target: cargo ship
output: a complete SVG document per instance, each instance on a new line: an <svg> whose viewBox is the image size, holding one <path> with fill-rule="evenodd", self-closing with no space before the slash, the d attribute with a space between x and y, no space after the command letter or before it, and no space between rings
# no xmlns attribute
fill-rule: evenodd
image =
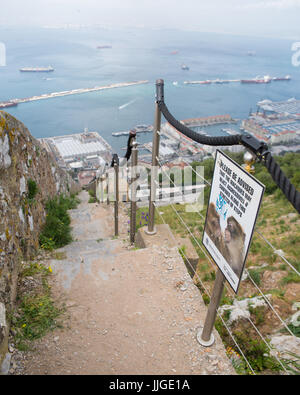
<svg viewBox="0 0 300 395"><path fill-rule="evenodd" d="M20 72L53 72L54 70L55 69L51 66L47 66L49 67L25 67L20 69Z"/></svg>
<svg viewBox="0 0 300 395"><path fill-rule="evenodd" d="M262 77L264 78L258 77L251 79L241 79L241 83L246 83L250 84L252 83L256 84L269 83L271 82L271 77L267 76Z"/></svg>
<svg viewBox="0 0 300 395"><path fill-rule="evenodd" d="M292 78L288 75L284 76L286 77L273 77L272 80L277 81L291 80L290 79Z"/></svg>
<svg viewBox="0 0 300 395"><path fill-rule="evenodd" d="M17 103L9 101L5 102L1 102L0 105L0 109L10 107L17 106Z"/></svg>
<svg viewBox="0 0 300 395"><path fill-rule="evenodd" d="M224 80L218 79L214 81L216 84L221 84L227 83L231 82L228 80Z"/></svg>

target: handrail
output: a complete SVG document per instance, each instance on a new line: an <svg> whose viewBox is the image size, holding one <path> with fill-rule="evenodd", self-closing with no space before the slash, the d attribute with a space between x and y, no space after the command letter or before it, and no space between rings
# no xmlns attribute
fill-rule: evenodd
<svg viewBox="0 0 300 395"><path fill-rule="evenodd" d="M201 135L197 133L180 122L170 113L164 101L164 81L160 79L156 81L156 102L161 112L169 123L177 130L198 143L215 146L221 146L242 145L255 154L258 160L262 161L272 177L274 181L284 194L289 201L298 212L300 215L300 193L281 170L279 165L272 156L266 143L261 141L249 134L242 134L227 136L215 136L213 137Z"/></svg>

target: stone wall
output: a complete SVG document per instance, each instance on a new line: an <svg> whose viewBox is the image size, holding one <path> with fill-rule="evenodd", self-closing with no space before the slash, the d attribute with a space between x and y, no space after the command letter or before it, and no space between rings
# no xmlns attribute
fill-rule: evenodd
<svg viewBox="0 0 300 395"><path fill-rule="evenodd" d="M57 194L79 191L79 187L68 174L58 167L52 157L29 132L27 128L19 121L7 113L0 110L0 238L0 366L7 347L7 339L9 328L7 320L7 314L13 306L15 299L19 264L22 259L30 259L35 253L39 246L39 234L45 219L44 205L47 200Z"/></svg>

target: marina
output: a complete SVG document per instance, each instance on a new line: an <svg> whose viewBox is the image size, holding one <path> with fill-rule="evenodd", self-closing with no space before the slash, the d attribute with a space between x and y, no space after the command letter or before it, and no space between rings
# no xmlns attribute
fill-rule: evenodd
<svg viewBox="0 0 300 395"><path fill-rule="evenodd" d="M0 102L0 108L10 107L16 105L23 103L52 98L61 97L70 95L81 94L91 92L99 91L109 89L139 85L148 83L148 80L143 80L139 81L118 83L102 86L98 86L91 88L83 88L66 91L56 92L47 94L43 94L39 96L32 96L32 97L17 99L19 98L9 100L9 101Z"/></svg>

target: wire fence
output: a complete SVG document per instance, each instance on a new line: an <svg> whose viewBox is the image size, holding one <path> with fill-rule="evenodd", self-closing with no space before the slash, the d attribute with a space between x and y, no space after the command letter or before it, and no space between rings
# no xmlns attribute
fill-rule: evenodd
<svg viewBox="0 0 300 395"><path fill-rule="evenodd" d="M294 360L288 360L285 353L278 352L270 342L270 331L264 331L258 319L255 323L250 311L253 299L260 298L263 302L263 315L269 318L271 314L278 324L274 324L277 330L285 330L294 340L300 340L291 329L287 319L282 317L277 305L273 304L271 294L265 294L250 268L245 268L241 286L250 284L254 293L254 297L245 298L248 302L248 314L244 314L243 318L249 325L257 337L253 339L253 348L258 348L258 338L263 344L261 359L268 353L277 364L276 369L280 370L286 374L300 372L300 356L296 355ZM154 208L151 219L153 229L154 221L154 213L158 214L161 222L169 225L172 230L172 224L167 221L162 208L167 205L172 211L181 229L181 236L191 241L198 255L198 263L196 267L191 262L183 248L178 249L193 278L199 286L204 302L208 302L205 295L211 300L212 294L209 284L205 284L198 272L198 268L208 262L212 274L218 270L215 263L206 250L195 233L194 229L190 227L181 210L176 208L174 201L157 201L157 188L159 197L163 195L160 189L161 184L155 179L150 179L155 188L150 187L149 208L149 213L151 212L150 207L151 201ZM254 374L263 369L257 366L253 358L249 358L249 351L243 342L243 338L229 325L229 318L224 312L239 304L243 298L237 296L225 281L225 295L223 292L223 301L215 312L222 326L221 338L225 329L226 334L224 342L228 344L233 344L238 354L235 364L239 365L242 358L244 362L243 370ZM279 258L299 279L300 275L298 268L287 258L288 254L281 249L276 248L275 243L269 240L256 225L255 233L270 250L270 254ZM157 117L157 123L153 129L158 138L152 151L152 166L158 166L160 173L169 180L169 187L179 188L183 185L177 185L171 177L159 156L159 138L161 134L159 126L160 117ZM189 169L202 181L205 188L211 188L211 183L190 164L183 159L184 166ZM206 218L202 211L196 208L195 212L200 220L199 225L204 228ZM136 228L131 226L130 236L131 242L134 242L134 235ZM126 160L130 158L132 144L128 143L128 154ZM172 231L174 245L179 245ZM131 223L137 224L132 218L132 206L131 209ZM135 157L134 166L137 162L137 157ZM226 306L226 301L231 303ZM251 333L247 330L247 336ZM294 363L295 368L290 367ZM230 342L226 339L228 335ZM134 208L134 217L136 213Z"/></svg>
<svg viewBox="0 0 300 395"><path fill-rule="evenodd" d="M268 298L256 283L250 274L249 270L245 269L246 274L252 284L257 290L262 297L269 308L279 321L283 328L292 336L297 339L295 335L290 329L286 322L279 314ZM169 204L178 220L185 229L187 236L191 238L204 255L206 259L215 271L215 265L214 263L203 247L199 242L188 225L175 207L173 203ZM252 374L256 373L239 345L237 340L223 318L219 307L217 314L239 352L245 361ZM200 283L202 288L209 297L211 297L210 293L184 252L181 249L180 253L182 253L185 261L186 261L194 275ZM271 353L275 350L270 346L269 341L261 332L257 326L248 315L246 318ZM178 186L174 182L164 168L158 157L157 159L160 169L174 186ZM274 252L278 251L268 239L262 235L260 231L256 230L257 233L268 246L271 247ZM295 267L281 254L277 254L284 262L288 264L291 269L298 275L300 274ZM289 373L289 371L276 353L273 353L274 357L277 361L285 373ZM233 296L233 303L238 300L236 296L231 291L230 287L226 286L227 291ZM162 221L166 223L162 213L156 207L157 211ZM205 218L201 212L197 210L197 212L204 224ZM209 187L210 186L210 182L197 173ZM186 163L195 173L196 171L193 167ZM176 241L174 237L174 242Z"/></svg>
<svg viewBox="0 0 300 395"><path fill-rule="evenodd" d="M216 265L190 227L182 214L171 201L163 204L163 207L159 201L154 203L155 211L158 215L162 223L167 224L162 208L167 205L173 212L176 219L185 233L185 237L190 239L192 243L200 252L201 259L198 254L200 265L203 264L203 259L208 262L211 268L216 272ZM250 374L256 374L256 367L252 365L253 361L249 360L246 352L240 339L236 337L235 333L230 327L224 318L223 304L217 310L218 318L239 355L237 359L242 358ZM272 303L270 296L265 294L259 286L249 270L244 268L245 279L248 279L252 286L263 300L271 313L275 316L282 328L284 328L289 335L296 339L297 337L290 328L285 319L282 318L280 314ZM278 352L274 348L270 343L268 336L264 335L257 324L252 320L250 314L245 318L261 340L269 352L277 362L282 372L286 374L290 374L291 370L289 369L285 358ZM184 250L180 249L180 253L189 270L193 277L199 285L201 292L211 298L211 291L201 278L197 270L191 262ZM272 253L276 254L296 275L300 277L298 270L286 257L284 252L276 248L276 246L264 236L259 229L254 230L264 243L270 248ZM160 172L165 176L173 187L179 187L170 176L158 156L156 158ZM189 163L184 162L202 181L208 188L212 185L210 181L206 179L189 164ZM226 283L225 285L226 291L230 297L232 306L240 300ZM196 209L196 213L200 221L199 224L204 226L205 220L205 215L200 211ZM174 242L174 245L179 245L175 237L171 231ZM159 188L159 182L155 185Z"/></svg>

